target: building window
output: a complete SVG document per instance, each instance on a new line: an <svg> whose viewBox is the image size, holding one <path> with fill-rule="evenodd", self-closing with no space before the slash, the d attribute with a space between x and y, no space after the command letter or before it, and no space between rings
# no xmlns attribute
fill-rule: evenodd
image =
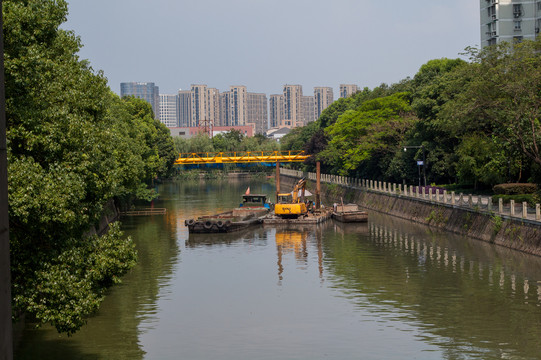
<svg viewBox="0 0 541 360"><path fill-rule="evenodd" d="M494 19L496 18L496 8L493 4L493 6L491 6L487 8L488 14L488 16Z"/></svg>
<svg viewBox="0 0 541 360"><path fill-rule="evenodd" d="M516 31L520 31L521 29L521 21L514 21L514 30Z"/></svg>
<svg viewBox="0 0 541 360"><path fill-rule="evenodd" d="M513 13L515 18L517 18L523 15L522 10L522 4L514 4L513 7Z"/></svg>
<svg viewBox="0 0 541 360"><path fill-rule="evenodd" d="M521 36L514 36L513 38L513 42L516 43L521 43L523 39L523 37Z"/></svg>

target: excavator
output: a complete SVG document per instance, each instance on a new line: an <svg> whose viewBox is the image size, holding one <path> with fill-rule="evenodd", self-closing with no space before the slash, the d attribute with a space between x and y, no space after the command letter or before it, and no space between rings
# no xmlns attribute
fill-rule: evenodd
<svg viewBox="0 0 541 360"><path fill-rule="evenodd" d="M306 181L303 177L296 184L293 189L292 193L278 193L278 201L275 205L274 209L275 215L284 218L297 218L306 215L308 211L307 207L304 201Z"/></svg>

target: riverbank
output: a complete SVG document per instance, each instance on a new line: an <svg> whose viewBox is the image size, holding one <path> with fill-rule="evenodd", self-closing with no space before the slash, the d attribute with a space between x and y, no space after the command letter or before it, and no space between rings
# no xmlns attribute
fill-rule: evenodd
<svg viewBox="0 0 541 360"><path fill-rule="evenodd" d="M414 198L391 192L384 193L370 190L360 187L353 187L342 184L329 184L322 182L321 187L322 202L329 207L333 203L343 201L349 203L355 203L368 210L380 212L440 229L531 254L541 256L541 225L534 221L481 210L475 207L467 208L445 203L437 203L431 200L422 198ZM299 177L281 174L281 182L283 189L291 189ZM315 181L308 181L307 186L313 193L315 190Z"/></svg>

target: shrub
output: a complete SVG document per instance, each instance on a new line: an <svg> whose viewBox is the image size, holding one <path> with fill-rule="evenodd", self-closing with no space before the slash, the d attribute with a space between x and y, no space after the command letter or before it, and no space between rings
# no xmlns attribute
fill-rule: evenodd
<svg viewBox="0 0 541 360"><path fill-rule="evenodd" d="M492 200L493 204L498 204L500 198L502 198L504 203L505 204L509 204L510 200L514 200L516 204L519 204L523 202L527 202L529 207L535 207L535 203L539 203L539 197L534 194L523 194L519 195L493 195Z"/></svg>
<svg viewBox="0 0 541 360"><path fill-rule="evenodd" d="M497 194L510 195L531 194L535 193L537 190L537 185L532 183L507 183L503 184L495 185L493 189L496 195Z"/></svg>

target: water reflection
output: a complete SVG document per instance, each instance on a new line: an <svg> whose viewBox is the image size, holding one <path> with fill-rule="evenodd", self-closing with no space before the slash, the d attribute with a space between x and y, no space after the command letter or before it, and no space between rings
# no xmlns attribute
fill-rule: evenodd
<svg viewBox="0 0 541 360"><path fill-rule="evenodd" d="M203 247L230 246L239 246L244 244L249 245L262 245L262 242L265 237L260 235L262 234L257 227L252 227L241 231L228 233L212 233L206 234L190 233L187 240L185 242L185 247L193 249Z"/></svg>
<svg viewBox="0 0 541 360"><path fill-rule="evenodd" d="M500 358L505 354L516 356L537 357L541 348L541 268L539 259L502 248L439 233L427 233L425 229L393 219L374 216L367 227L367 233L353 238L351 232L341 233L340 241L326 241L325 254L329 261L329 271L335 275L334 286L345 291L360 308L373 308L380 316L387 311L391 319L400 319L423 328L422 339L447 350L450 359L464 353L464 347L472 348L465 353L482 358ZM369 301L357 302L357 293L367 296ZM386 306L388 310L381 310L380 305Z"/></svg>
<svg viewBox="0 0 541 360"><path fill-rule="evenodd" d="M170 291L168 287L173 274L173 264L178 261L179 251L175 236L177 223L173 216L165 216L123 219L125 233L135 238L138 254L138 264L123 279L123 283L110 290L101 307L98 314L88 319L88 323L78 332L69 338L65 335L58 334L54 328L47 326L36 328L34 323L28 322L15 352L15 359L81 359L85 360L104 359L143 359L145 354L139 341L140 333L148 331L155 326L157 310L156 302L159 298L167 296Z"/></svg>
<svg viewBox="0 0 541 360"><path fill-rule="evenodd" d="M59 335L51 328L36 329L29 325L18 348L17 359L240 359L319 359L326 358L401 359L405 358L454 359L534 359L541 353L541 259L465 238L442 233L404 221L372 213L368 223L347 224L330 221L314 227L258 227L231 234L189 234L183 219L224 211L236 206L247 185L246 181L216 182L168 182L160 187L161 197L153 205L169 209L165 217L125 218L125 230L136 239L140 262L124 279L124 284L112 290L99 312L80 333L71 338ZM249 182L253 192L274 193L267 183Z"/></svg>
<svg viewBox="0 0 541 360"><path fill-rule="evenodd" d="M302 265L306 265L308 260L307 241L309 231L300 227L296 228L274 228L274 235L277 253L277 261L279 285L282 284L284 268L283 261L283 257L288 254L293 254L297 262Z"/></svg>

